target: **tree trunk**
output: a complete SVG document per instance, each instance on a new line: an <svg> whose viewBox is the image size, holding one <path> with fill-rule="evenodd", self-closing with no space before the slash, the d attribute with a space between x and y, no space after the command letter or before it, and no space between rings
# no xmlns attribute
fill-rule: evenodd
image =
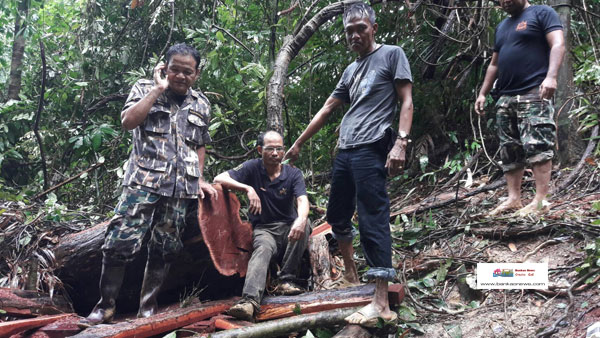
<svg viewBox="0 0 600 338"><path fill-rule="evenodd" d="M11 316L28 316L51 315L63 313L73 312L72 306L66 299L61 296L56 295L53 297L39 292L16 289L4 288L0 288L0 303L1 309Z"/></svg>
<svg viewBox="0 0 600 338"><path fill-rule="evenodd" d="M268 129L276 130L283 134L283 121L282 117L283 101L283 90L285 85L287 72L289 64L296 56L310 38L318 29L323 24L335 16L343 13L345 7L353 3L359 2L362 0L347 0L334 3L327 6L322 9L299 30L298 34L285 37L283 45L276 58L273 67L273 74L267 86L267 123Z"/></svg>
<svg viewBox="0 0 600 338"><path fill-rule="evenodd" d="M573 104L572 100L565 105L569 97L573 95L574 91L572 61L570 56L571 46L571 31L570 22L571 12L570 8L571 4L571 0L551 0L547 3L554 8L558 14L562 23L565 40L565 56L558 73L558 87L555 96L555 108L558 114L556 124L557 122L558 153L560 161L563 165L575 162L579 157L585 145L577 133L578 122L571 120L569 114Z"/></svg>
<svg viewBox="0 0 600 338"><path fill-rule="evenodd" d="M21 0L18 6L18 10L15 17L14 36L11 63L9 82L7 95L8 99L19 100L19 95L21 87L22 70L22 66L25 44L25 31L26 27L29 2L28 0Z"/></svg>

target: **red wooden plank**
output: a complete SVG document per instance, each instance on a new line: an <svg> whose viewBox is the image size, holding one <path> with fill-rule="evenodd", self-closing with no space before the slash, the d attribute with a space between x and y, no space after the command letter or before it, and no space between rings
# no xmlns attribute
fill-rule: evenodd
<svg viewBox="0 0 600 338"><path fill-rule="evenodd" d="M0 323L0 337L7 337L24 331L43 326L61 319L71 316L71 314L60 314L62 315L43 316L35 318L25 319Z"/></svg>

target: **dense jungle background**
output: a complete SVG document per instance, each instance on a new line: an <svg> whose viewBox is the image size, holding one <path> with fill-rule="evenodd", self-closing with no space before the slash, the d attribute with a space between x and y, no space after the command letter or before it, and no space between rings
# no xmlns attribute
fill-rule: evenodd
<svg viewBox="0 0 600 338"><path fill-rule="evenodd" d="M49 250L62 234L78 231L109 218L113 212L130 147L131 134L120 128L120 111L132 85L138 78L151 78L151 71L170 45L183 41L196 47L202 55L201 74L194 87L203 91L211 102L211 137L205 168L206 180L255 156L256 134L270 127L284 132L286 146L294 141L333 90L345 67L355 59L345 43L341 18L344 6L358 0L218 0L208 1L186 0L0 0L0 216L0 287L26 288L52 292L61 282L53 273ZM447 187L461 186L491 183L500 177L492 97L488 102L488 115L479 118L472 107L492 54L495 27L506 15L494 0L372 0L379 24L376 42L401 46L409 59L413 75L414 118L408 168L401 175L390 180L389 190L392 200L395 248L398 260L419 253L436 239L454 237L466 210L440 211L433 208L401 210ZM557 152L554 179L559 180L582 158L587 144L593 147L584 155L585 167L578 172L579 184L597 182L598 107L600 103L600 0L532 0L532 4L549 4L561 15L567 38L567 54L561 70L555 104L558 125ZM305 174L313 219L322 219L327 202L329 176L337 138L337 128L344 113L341 109L303 149L297 165ZM578 273L593 279L600 266L600 240L581 229L580 243L582 258ZM434 289L461 260L443 260L437 266L437 278L414 278L419 291ZM36 279L31 281L30 257L36 257ZM595 225L599 203L585 225ZM418 314L409 306L403 319ZM451 233L440 233L447 224L454 227ZM482 208L491 208L493 202L483 201Z"/></svg>

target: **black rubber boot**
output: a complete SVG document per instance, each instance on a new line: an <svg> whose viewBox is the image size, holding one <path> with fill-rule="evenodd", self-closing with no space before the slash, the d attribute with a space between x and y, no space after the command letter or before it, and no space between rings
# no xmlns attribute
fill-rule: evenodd
<svg viewBox="0 0 600 338"><path fill-rule="evenodd" d="M147 261L142 288L140 296L140 304L137 316L139 318L144 318L149 317L157 313L158 306L157 297L161 287L168 274L170 264L165 262L161 254L150 254Z"/></svg>
<svg viewBox="0 0 600 338"><path fill-rule="evenodd" d="M87 324L94 325L111 321L115 313L116 305L116 299L119 293L122 283L125 271L125 265L113 266L107 265L103 263L100 281L100 292L101 298L92 311L86 319Z"/></svg>

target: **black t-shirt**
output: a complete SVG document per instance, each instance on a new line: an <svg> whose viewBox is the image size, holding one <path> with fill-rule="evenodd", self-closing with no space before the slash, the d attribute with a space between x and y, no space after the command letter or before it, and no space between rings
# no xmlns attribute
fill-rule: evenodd
<svg viewBox="0 0 600 338"><path fill-rule="evenodd" d="M306 195L306 188L302 173L299 169L284 164L279 176L271 182L261 159L254 159L245 162L233 169L228 171L231 178L241 183L249 185L254 188L261 201L261 208L262 210L260 215L249 214L250 220L253 225L280 222L292 223L297 217L297 212L294 201L298 196Z"/></svg>
<svg viewBox="0 0 600 338"><path fill-rule="evenodd" d="M555 30L563 30L558 14L550 7L545 5L532 5L525 9L519 16L505 18L496 29L494 51L498 53L498 78L497 87L501 95L515 95L522 94L542 83L547 74L549 63L549 54L550 48L546 39L546 34Z"/></svg>

